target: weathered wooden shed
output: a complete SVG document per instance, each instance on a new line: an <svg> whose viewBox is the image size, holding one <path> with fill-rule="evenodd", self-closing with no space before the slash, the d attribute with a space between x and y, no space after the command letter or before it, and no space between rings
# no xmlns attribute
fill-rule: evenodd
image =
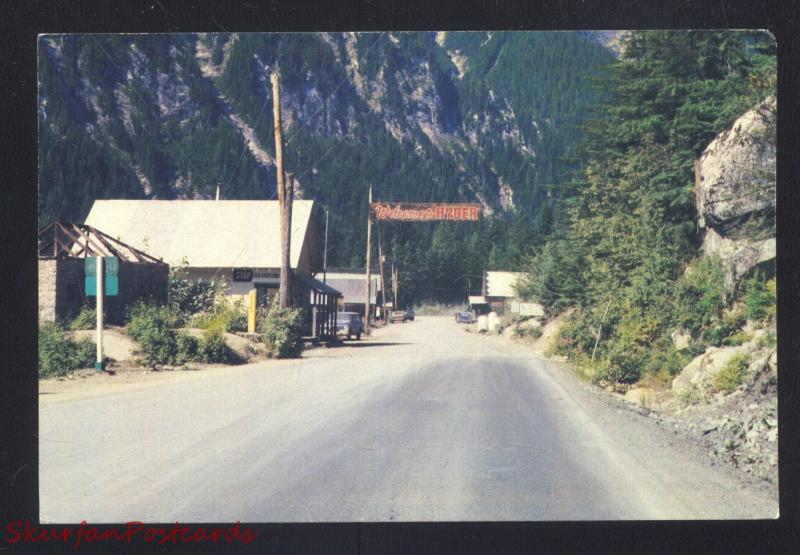
<svg viewBox="0 0 800 555"><path fill-rule="evenodd" d="M106 322L110 324L123 325L126 308L138 299L151 297L159 302L167 302L169 264L85 224L55 222L39 230L38 241L38 304L40 321L68 320L76 315L82 306L95 307L95 297L86 295L84 284L84 260L89 257L115 257L119 259L118 279L119 283L119 295L105 297L104 310Z"/></svg>

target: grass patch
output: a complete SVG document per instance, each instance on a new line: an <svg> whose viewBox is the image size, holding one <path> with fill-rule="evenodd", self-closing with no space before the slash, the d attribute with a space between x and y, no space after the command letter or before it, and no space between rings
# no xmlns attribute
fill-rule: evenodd
<svg viewBox="0 0 800 555"><path fill-rule="evenodd" d="M730 359L721 370L716 373L713 380L714 388L718 391L724 391L728 392L734 390L743 383L744 373L747 367L748 356L744 354L738 354Z"/></svg>

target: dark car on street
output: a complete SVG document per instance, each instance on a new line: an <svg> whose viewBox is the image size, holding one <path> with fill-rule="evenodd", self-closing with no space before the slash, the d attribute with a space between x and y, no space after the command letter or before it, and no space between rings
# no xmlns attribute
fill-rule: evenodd
<svg viewBox="0 0 800 555"><path fill-rule="evenodd" d="M414 321L415 315L415 314L414 310L409 308L405 311L406 317L407 320Z"/></svg>
<svg viewBox="0 0 800 555"><path fill-rule="evenodd" d="M338 336L343 336L348 339L350 339L354 336L359 341L364 330L363 321L361 315L355 312L339 312L337 315L337 323L336 330Z"/></svg>
<svg viewBox="0 0 800 555"><path fill-rule="evenodd" d="M473 318L470 312L461 311L456 313L455 318L456 323L465 323L469 324L473 322Z"/></svg>

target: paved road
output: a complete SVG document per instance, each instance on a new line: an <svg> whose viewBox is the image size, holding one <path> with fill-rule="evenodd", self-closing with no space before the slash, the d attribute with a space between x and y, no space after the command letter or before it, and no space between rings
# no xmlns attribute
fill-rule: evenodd
<svg viewBox="0 0 800 555"><path fill-rule="evenodd" d="M101 395L43 395L40 408L40 513L44 522L119 522L134 520L157 522L294 521L393 521L633 519L684 518L771 518L777 515L776 501L710 466L701 454L639 415L616 407L557 367L496 339L469 335L449 318L418 317L417 322L390 326L358 344L335 349L315 349L300 361L273 361L240 367L171 374L168 379L106 391Z"/></svg>

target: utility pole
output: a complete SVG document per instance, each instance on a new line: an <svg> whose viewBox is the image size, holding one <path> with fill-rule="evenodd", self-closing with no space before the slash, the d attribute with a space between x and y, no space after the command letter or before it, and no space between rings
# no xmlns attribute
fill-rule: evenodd
<svg viewBox="0 0 800 555"><path fill-rule="evenodd" d="M324 245L323 268L323 283L326 283L327 261L328 234L329 211L325 207L325 217L326 215L325 224L325 236Z"/></svg>
<svg viewBox="0 0 800 555"><path fill-rule="evenodd" d="M291 306L290 291L290 266L291 200L287 199L287 195L282 156L282 133L279 84L279 75L276 71L271 76L273 99L274 133L275 137L275 153L279 210L281 249L281 260L279 294L281 308L287 308Z"/></svg>
<svg viewBox="0 0 800 555"><path fill-rule="evenodd" d="M380 283L381 296L382 308L382 313L385 321L386 317L386 306L385 299L386 301L384 276L383 265L382 244L381 240L380 227L378 223L376 223L376 226L378 234L378 251L379 261Z"/></svg>
<svg viewBox="0 0 800 555"><path fill-rule="evenodd" d="M371 276L370 272L371 256L371 214L372 192L372 187L370 184L368 196L368 211L367 234L366 261L366 277L365 292L366 296L365 301L365 314L364 329L366 334L369 335L370 297L370 282Z"/></svg>
<svg viewBox="0 0 800 555"><path fill-rule="evenodd" d="M397 310L397 268L392 261L392 291L394 294L394 301L392 304L392 310Z"/></svg>

